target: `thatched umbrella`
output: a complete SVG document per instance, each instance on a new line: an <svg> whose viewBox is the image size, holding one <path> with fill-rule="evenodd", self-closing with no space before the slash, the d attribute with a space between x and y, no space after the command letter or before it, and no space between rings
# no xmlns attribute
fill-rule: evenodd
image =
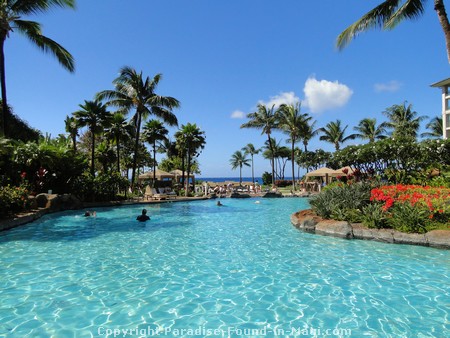
<svg viewBox="0 0 450 338"><path fill-rule="evenodd" d="M156 169L155 174L155 176L153 172L154 171L149 171L140 175L139 174L138 180L141 181L148 179L153 179L154 176L157 180L162 180L166 178L174 179L175 175L161 170L160 169Z"/></svg>
<svg viewBox="0 0 450 338"><path fill-rule="evenodd" d="M310 172L306 174L307 179L310 177L323 177L325 178L325 182L329 183L329 177L336 177L341 176L344 174L343 173L337 170L335 170L325 167L323 167L311 172Z"/></svg>

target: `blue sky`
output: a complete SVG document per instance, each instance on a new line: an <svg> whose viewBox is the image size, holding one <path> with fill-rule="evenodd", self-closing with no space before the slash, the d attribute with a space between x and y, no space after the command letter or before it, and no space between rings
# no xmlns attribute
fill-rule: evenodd
<svg viewBox="0 0 450 338"><path fill-rule="evenodd" d="M163 78L158 88L159 94L173 96L181 101L181 108L174 111L181 124L196 123L206 133L207 145L199 158L202 177L239 176L238 170L232 171L229 162L231 155L249 143L261 148L267 137L256 130L240 129L246 114L254 111L259 101L267 104L302 100L302 112L310 113L320 126L340 118L349 131L364 117L375 117L379 121L385 120L382 113L387 107L407 100L420 115L439 116L441 111L440 91L429 85L450 76L443 35L430 0L426 5L426 14L417 21L405 22L390 32L375 30L361 35L342 51L336 50L335 41L339 33L370 9L379 4L381 0L302 0L240 0L196 0L192 1L172 0L97 1L77 0L77 10L58 9L28 18L43 24L43 33L61 44L72 53L76 61L76 72L71 74L64 70L54 58L39 51L23 37L14 33L5 44L8 99L15 112L32 126L53 136L64 133L64 118L78 109L78 104L92 99L97 92L112 88L112 81L122 66L132 66L148 77L162 72ZM257 154L255 158L255 175L270 170L270 163ZM317 138L311 141L309 150L320 148L331 151L333 147ZM244 176L251 176L251 168L244 168ZM276 139L287 139L284 135L275 132Z"/></svg>

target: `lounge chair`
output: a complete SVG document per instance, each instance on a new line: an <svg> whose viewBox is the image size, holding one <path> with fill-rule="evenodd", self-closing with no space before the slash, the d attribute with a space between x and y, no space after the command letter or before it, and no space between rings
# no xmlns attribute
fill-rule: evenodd
<svg viewBox="0 0 450 338"><path fill-rule="evenodd" d="M168 187L164 188L159 188L158 191L160 194L167 195L167 197L172 198L170 197L176 198L177 196L176 192L172 191L172 189Z"/></svg>
<svg viewBox="0 0 450 338"><path fill-rule="evenodd" d="M144 196L147 200L151 199L156 200L162 200L168 198L168 196L167 195L158 193L155 188L152 188L148 185L147 184Z"/></svg>

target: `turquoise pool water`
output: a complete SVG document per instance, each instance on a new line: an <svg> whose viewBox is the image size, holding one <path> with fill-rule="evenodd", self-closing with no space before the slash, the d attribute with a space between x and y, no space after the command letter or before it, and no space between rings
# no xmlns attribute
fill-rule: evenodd
<svg viewBox="0 0 450 338"><path fill-rule="evenodd" d="M97 209L97 218L84 218L81 211L47 216L34 223L0 234L0 337L103 337L107 335L128 336L236 336L240 334L250 336L294 335L311 337L325 335L361 337L448 337L450 330L450 251L361 241L351 241L302 233L291 225L289 217L292 212L306 208L306 200L296 198L263 200L258 204L252 199L241 200L225 199L223 208L216 206L214 201L185 202L146 206L152 219L144 225L134 220L143 206L133 206L110 209Z"/></svg>

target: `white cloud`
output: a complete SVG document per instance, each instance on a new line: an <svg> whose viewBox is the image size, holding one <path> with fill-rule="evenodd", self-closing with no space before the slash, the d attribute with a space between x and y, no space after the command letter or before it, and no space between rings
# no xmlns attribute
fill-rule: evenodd
<svg viewBox="0 0 450 338"><path fill-rule="evenodd" d="M318 113L335 108L344 106L349 100L353 93L351 89L345 85L341 84L337 81L331 82L332 81L322 80L318 81L313 77L309 77L306 81L303 89L305 96L304 106L308 106L312 113Z"/></svg>
<svg viewBox="0 0 450 338"><path fill-rule="evenodd" d="M262 104L270 108L274 105L275 105L275 109L279 107L282 104L286 104L290 105L291 104L295 104L300 101L299 97L296 96L294 92L283 92L278 95L270 97L270 99L268 102L260 101L258 103Z"/></svg>
<svg viewBox="0 0 450 338"><path fill-rule="evenodd" d="M401 86L401 83L395 80L393 80L386 83L376 83L374 86L375 93L376 92L395 92L399 90Z"/></svg>
<svg viewBox="0 0 450 338"><path fill-rule="evenodd" d="M233 112L230 117L233 119L242 119L244 118L246 114L244 112L237 110Z"/></svg>

